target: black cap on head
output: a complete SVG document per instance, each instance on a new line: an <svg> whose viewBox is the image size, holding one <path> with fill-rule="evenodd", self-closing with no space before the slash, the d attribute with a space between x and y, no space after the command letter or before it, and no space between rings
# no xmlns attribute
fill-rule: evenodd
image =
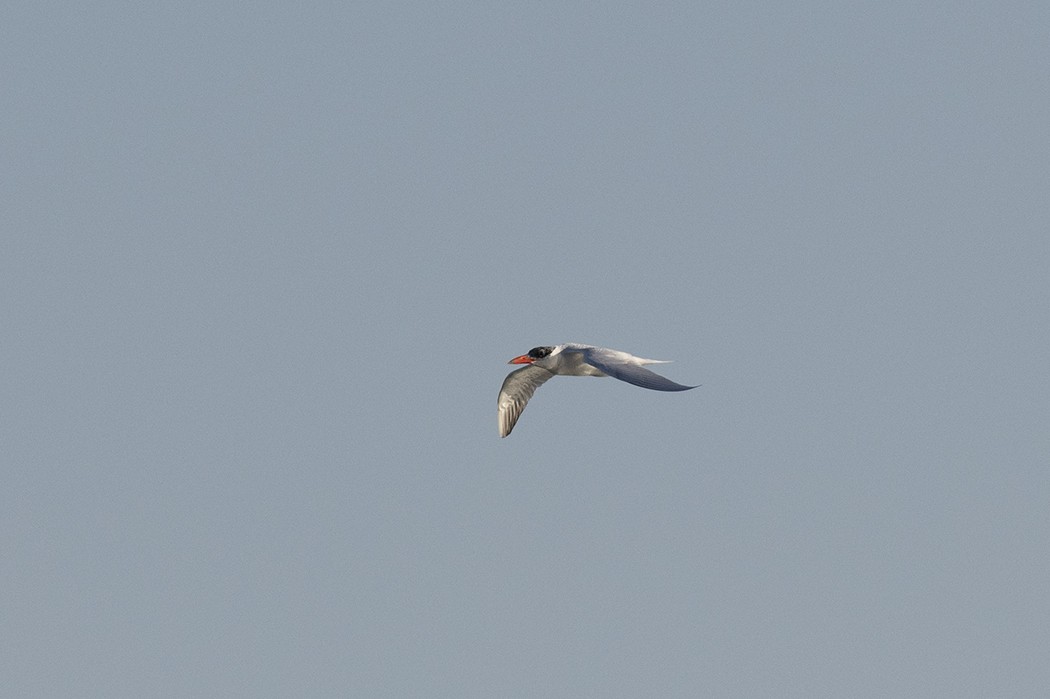
<svg viewBox="0 0 1050 699"><path fill-rule="evenodd" d="M540 359L549 356L553 348L551 347L546 346L542 347L537 347L532 349L528 352L528 356L534 359Z"/></svg>

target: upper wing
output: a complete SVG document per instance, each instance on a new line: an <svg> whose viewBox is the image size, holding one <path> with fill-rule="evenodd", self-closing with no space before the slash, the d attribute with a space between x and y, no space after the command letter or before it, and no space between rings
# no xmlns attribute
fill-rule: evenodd
<svg viewBox="0 0 1050 699"><path fill-rule="evenodd" d="M509 435L529 400L539 386L554 376L550 371L534 365L528 365L507 375L499 393L498 404L498 423L500 436L505 437Z"/></svg>
<svg viewBox="0 0 1050 699"><path fill-rule="evenodd" d="M603 351L599 348L592 348L584 351L585 361L609 376L644 388L662 391L682 391L696 388L696 386L685 386L672 381L636 364L623 361L619 356L627 353L611 351ZM638 358L626 355L637 362ZM641 360L654 364L653 360Z"/></svg>

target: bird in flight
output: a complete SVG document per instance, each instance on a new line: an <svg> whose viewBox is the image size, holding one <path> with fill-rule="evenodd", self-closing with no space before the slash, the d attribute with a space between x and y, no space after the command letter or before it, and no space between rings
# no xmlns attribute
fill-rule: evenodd
<svg viewBox="0 0 1050 699"><path fill-rule="evenodd" d="M663 391L683 391L697 387L678 384L643 367L648 364L669 363L665 360L644 359L621 351L574 343L535 347L526 354L511 359L508 364L525 364L523 368L512 371L503 382L498 399L498 425L501 438L509 435L528 402L538 387L555 375L611 377L648 389Z"/></svg>

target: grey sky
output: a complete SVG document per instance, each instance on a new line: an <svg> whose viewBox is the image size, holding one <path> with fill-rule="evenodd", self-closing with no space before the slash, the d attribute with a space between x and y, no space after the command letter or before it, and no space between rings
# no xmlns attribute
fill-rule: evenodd
<svg viewBox="0 0 1050 699"><path fill-rule="evenodd" d="M1 30L0 190L4 488L0 492L0 682L10 696L1042 696L1050 684L1050 371L1050 9L1043 3L430 4L399 3L131 5L31 2L8 8ZM699 389L671 396L608 380L559 378L543 386L508 439L496 436L496 396L510 358L534 346L572 340L675 361L660 372Z"/></svg>

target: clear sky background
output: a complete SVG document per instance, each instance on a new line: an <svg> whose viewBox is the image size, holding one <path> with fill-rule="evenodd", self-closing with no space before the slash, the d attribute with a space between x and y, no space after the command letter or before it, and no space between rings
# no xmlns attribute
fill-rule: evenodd
<svg viewBox="0 0 1050 699"><path fill-rule="evenodd" d="M15 2L0 25L0 314L3 487L0 491L0 681L7 696L722 696L1046 696L1050 668L1050 4L891 2L869 3L179 3L169 4ZM573 340L675 361L660 372L699 389L675 395L646 391L609 379L557 378L541 388L510 438L497 438L496 397L510 358L534 346Z"/></svg>

